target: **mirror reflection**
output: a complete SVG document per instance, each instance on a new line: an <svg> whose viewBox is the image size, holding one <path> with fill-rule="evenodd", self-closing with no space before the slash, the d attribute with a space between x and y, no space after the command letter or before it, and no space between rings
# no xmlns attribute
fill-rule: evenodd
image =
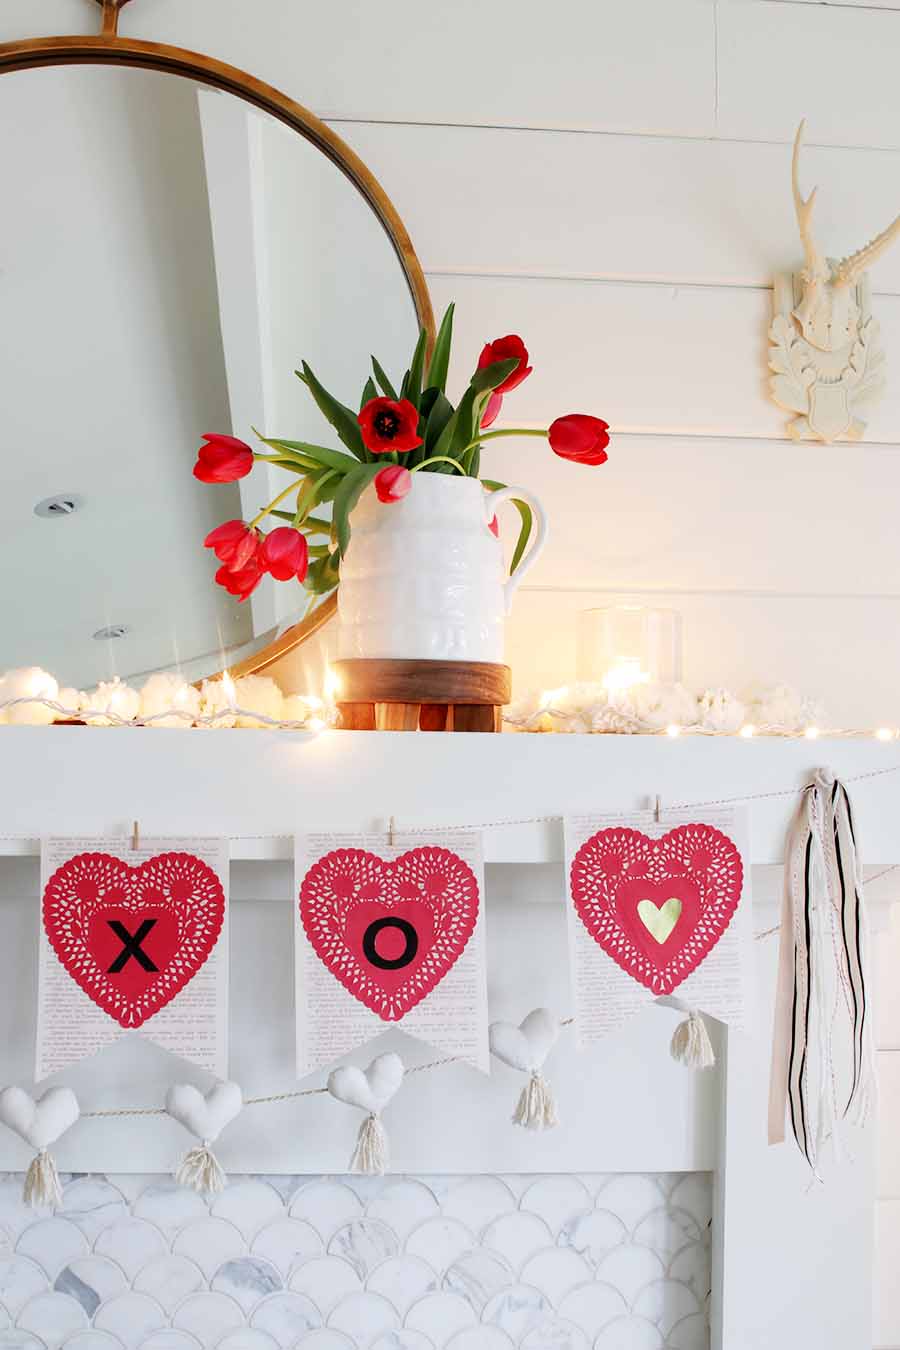
<svg viewBox="0 0 900 1350"><path fill-rule="evenodd" d="M82 689L117 675L132 682L155 670L175 668L191 681L233 664L304 615L310 596L268 579L244 605L213 584L216 561L201 543L211 527L232 516L251 517L282 486L282 470L258 468L248 481L209 488L191 476L202 434L225 431L257 444L250 428L294 439L321 439L321 416L293 372L305 357L329 389L355 391L373 350L403 364L419 329L411 296L388 236L359 191L313 144L240 100L170 74L86 66L12 73L0 78L0 158L4 171L4 207L0 221L0 381L5 488L0 505L5 584L0 602L0 669L39 665Z"/></svg>

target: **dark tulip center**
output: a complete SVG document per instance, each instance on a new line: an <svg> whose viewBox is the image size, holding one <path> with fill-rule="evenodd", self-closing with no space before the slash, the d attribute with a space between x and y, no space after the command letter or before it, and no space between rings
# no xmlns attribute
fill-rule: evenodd
<svg viewBox="0 0 900 1350"><path fill-rule="evenodd" d="M373 423L375 431L381 439L391 440L396 436L400 428L400 419L396 413L391 410L381 410L376 415Z"/></svg>

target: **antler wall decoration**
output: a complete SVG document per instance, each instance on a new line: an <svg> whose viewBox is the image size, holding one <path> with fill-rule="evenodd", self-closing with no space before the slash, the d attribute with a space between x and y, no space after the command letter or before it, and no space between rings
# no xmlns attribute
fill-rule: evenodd
<svg viewBox="0 0 900 1350"><path fill-rule="evenodd" d="M868 269L900 233L900 217L859 251L839 260L827 257L818 250L813 230L813 214L817 188L804 199L799 186L799 159L805 123L801 121L794 140L792 163L793 196L805 261L801 272L777 275L774 284L774 317L770 329L769 367L774 373L770 382L774 402L796 415L787 423L788 434L796 440L859 440L865 429L864 411L883 391L884 375L878 323L871 315Z"/></svg>

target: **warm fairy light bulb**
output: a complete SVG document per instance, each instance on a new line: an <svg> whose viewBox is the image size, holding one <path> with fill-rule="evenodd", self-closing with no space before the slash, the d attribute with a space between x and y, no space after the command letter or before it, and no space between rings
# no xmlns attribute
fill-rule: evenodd
<svg viewBox="0 0 900 1350"><path fill-rule="evenodd" d="M676 724L670 724L666 729L666 734L670 737L675 738L680 736L681 732L681 727Z"/></svg>
<svg viewBox="0 0 900 1350"><path fill-rule="evenodd" d="M315 733L321 732L326 727L326 722L320 717L312 717L307 720L306 725L306 729Z"/></svg>
<svg viewBox="0 0 900 1350"><path fill-rule="evenodd" d="M227 670L224 670L222 677L222 684L224 693L227 701L226 706L229 708L235 708L235 696L236 692L234 683Z"/></svg>
<svg viewBox="0 0 900 1350"><path fill-rule="evenodd" d="M881 727L875 733L875 737L880 741L886 742L894 739L896 734L892 729Z"/></svg>
<svg viewBox="0 0 900 1350"><path fill-rule="evenodd" d="M563 701L568 697L569 691L568 685L543 691L540 698L540 707L542 710L559 703Z"/></svg>
<svg viewBox="0 0 900 1350"><path fill-rule="evenodd" d="M814 726L808 726L804 732L804 736L808 739L816 739L819 735L819 729Z"/></svg>
<svg viewBox="0 0 900 1350"><path fill-rule="evenodd" d="M746 724L741 727L739 734L742 738L748 739L754 737L757 728L751 724Z"/></svg>
<svg viewBox="0 0 900 1350"><path fill-rule="evenodd" d="M339 676L330 666L326 666L324 681L324 693L326 701L334 703L341 691L341 682Z"/></svg>

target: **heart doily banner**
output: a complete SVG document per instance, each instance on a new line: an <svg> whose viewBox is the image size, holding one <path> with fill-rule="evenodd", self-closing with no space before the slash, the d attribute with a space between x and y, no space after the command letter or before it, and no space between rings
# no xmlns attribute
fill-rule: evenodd
<svg viewBox="0 0 900 1350"><path fill-rule="evenodd" d="M751 982L752 938L746 846L746 813L738 807L705 811L702 821L694 815L664 813L659 821L650 813L566 818L565 825L569 936L576 1025L580 1044L590 1045L616 1030L649 1001L660 998L701 1011L736 1028L744 1025Z"/></svg>
<svg viewBox="0 0 900 1350"><path fill-rule="evenodd" d="M35 1076L37 1081L99 1051L126 1034L137 1033L220 1078L227 1076L228 978L228 845L226 839L190 838L147 839L136 848L120 837L43 840L42 844L42 897Z"/></svg>
<svg viewBox="0 0 900 1350"><path fill-rule="evenodd" d="M297 837L296 876L299 911L296 926L297 1076L327 1065L393 1027L488 1072L489 1060L483 897L482 839L479 832L453 832L451 846L420 833L408 834L320 834Z"/></svg>

